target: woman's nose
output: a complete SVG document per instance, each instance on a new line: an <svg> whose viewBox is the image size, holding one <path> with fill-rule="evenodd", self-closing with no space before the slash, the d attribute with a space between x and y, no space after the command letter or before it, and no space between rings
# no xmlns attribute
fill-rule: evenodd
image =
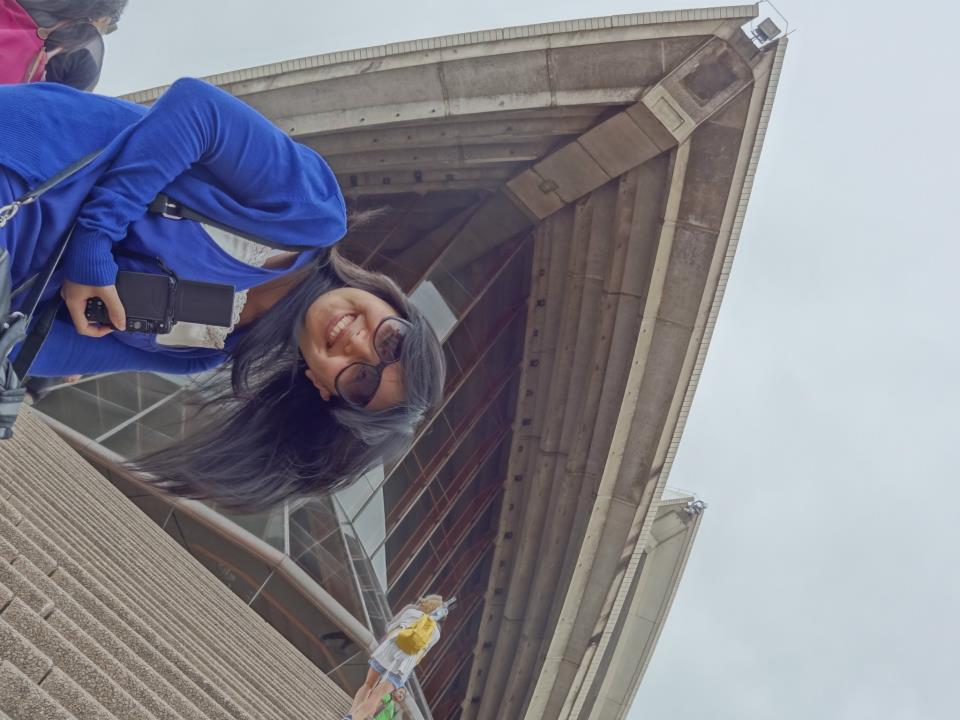
<svg viewBox="0 0 960 720"><path fill-rule="evenodd" d="M362 329L350 337L345 347L346 354L364 360L370 361L374 354L368 331L366 329Z"/></svg>

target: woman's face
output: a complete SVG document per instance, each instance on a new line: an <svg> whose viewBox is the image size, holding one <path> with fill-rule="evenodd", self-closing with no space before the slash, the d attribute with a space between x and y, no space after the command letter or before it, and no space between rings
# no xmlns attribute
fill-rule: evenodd
<svg viewBox="0 0 960 720"><path fill-rule="evenodd" d="M340 371L354 362L365 362L376 366L381 362L373 346L374 332L381 321L388 316L399 316L398 311L388 303L368 292L354 288L342 288L325 293L317 298L307 310L299 346L307 365L306 375L326 402L336 396L335 379ZM404 397L400 362L383 367L381 382L373 399L365 406L365 410L376 411L386 409L398 404Z"/></svg>

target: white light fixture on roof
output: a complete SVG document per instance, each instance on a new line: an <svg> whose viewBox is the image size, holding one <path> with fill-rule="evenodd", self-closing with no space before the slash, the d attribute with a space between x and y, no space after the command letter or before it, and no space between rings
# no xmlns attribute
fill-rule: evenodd
<svg viewBox="0 0 960 720"><path fill-rule="evenodd" d="M771 41L780 35L782 31L770 18L765 18L753 31L753 38L762 45Z"/></svg>
<svg viewBox="0 0 960 720"><path fill-rule="evenodd" d="M790 25L789 21L770 0L761 0L756 7L759 14L761 5L765 5L782 21L783 29L768 16L758 23L753 19L744 30L757 46L763 49L774 40L780 37L785 37L790 34Z"/></svg>

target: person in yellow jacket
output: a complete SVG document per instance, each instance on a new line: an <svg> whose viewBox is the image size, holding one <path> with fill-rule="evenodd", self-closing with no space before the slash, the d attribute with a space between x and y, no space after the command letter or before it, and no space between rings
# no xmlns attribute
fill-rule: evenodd
<svg viewBox="0 0 960 720"><path fill-rule="evenodd" d="M440 621L445 618L453 600L446 603L440 595L427 595L402 610L388 624L386 637L374 651L369 661L369 667L366 680L357 693L350 711L344 720L370 720L383 696L405 685L416 666L426 654L440 639Z"/></svg>

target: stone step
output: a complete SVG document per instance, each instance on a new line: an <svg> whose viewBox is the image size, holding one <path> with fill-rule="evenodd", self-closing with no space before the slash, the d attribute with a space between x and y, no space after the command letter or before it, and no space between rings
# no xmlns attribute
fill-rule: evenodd
<svg viewBox="0 0 960 720"><path fill-rule="evenodd" d="M0 663L0 710L11 720L75 720L73 716L29 677L25 675L11 663L5 660Z"/></svg>
<svg viewBox="0 0 960 720"><path fill-rule="evenodd" d="M30 691L75 717L123 720L192 720L209 717L218 720L338 720L349 704L341 690L241 600L39 422L28 410L21 415L14 440L0 445L0 581L0 632L0 659L23 658L28 673L16 670L36 687Z"/></svg>
<svg viewBox="0 0 960 720"><path fill-rule="evenodd" d="M18 671L35 683L40 682L53 667L53 661L15 628L8 623L2 614L0 614L0 658L16 667ZM12 600L5 607L10 607Z"/></svg>
<svg viewBox="0 0 960 720"><path fill-rule="evenodd" d="M40 591L23 573L21 569L25 563L30 564L22 555L18 555L12 563L0 562L0 583L10 589L14 595L24 602L42 617L47 617L54 609L53 602Z"/></svg>
<svg viewBox="0 0 960 720"><path fill-rule="evenodd" d="M15 547L0 535L0 559L6 560L7 562L11 562L21 553Z"/></svg>
<svg viewBox="0 0 960 720"><path fill-rule="evenodd" d="M103 649L156 691L161 693L175 710L185 717L209 718L213 720L229 720L234 717L196 687L188 677L180 672L159 653L135 633L127 633L122 640L119 634L125 627L114 614L101 605L95 608L96 614L89 612L52 578L44 575L27 562L22 569L24 576L51 598L57 609L65 614L100 645ZM83 587L74 582L69 584L76 592L84 592ZM54 574L67 575L61 567Z"/></svg>
<svg viewBox="0 0 960 720"><path fill-rule="evenodd" d="M0 534L5 540L16 548L20 554L26 557L46 574L51 573L56 566L56 562L7 517L0 513Z"/></svg>
<svg viewBox="0 0 960 720"><path fill-rule="evenodd" d="M89 693L104 707L118 717L128 720L154 720L154 716L135 699L117 682L98 667L78 649L65 639L51 626L15 597L0 615L1 619L30 641L34 646ZM171 713L164 718L177 718Z"/></svg>
<svg viewBox="0 0 960 720"><path fill-rule="evenodd" d="M22 506L24 513L31 525L40 527L39 534L46 539L48 552L56 556L60 565L50 578L76 599L86 603L88 611L96 611L103 608L119 622L115 629L132 629L127 635L136 634L162 654L196 683L204 687L206 693L229 712L231 717L243 718L249 714L249 710L242 709L234 699L220 692L220 687L209 683L197 669L197 657L183 657L184 642L178 643L179 650L174 650L172 645L161 639L145 622L152 615L133 612L122 600L118 599L85 569L60 549L49 544L51 536L56 537L52 528L47 528L41 519L30 516L34 513L31 507ZM218 655L204 648L200 656L210 660L219 660ZM214 666L222 668L223 662L217 662Z"/></svg>
<svg viewBox="0 0 960 720"><path fill-rule="evenodd" d="M0 611L13 599L14 595L12 591L8 588L0 581Z"/></svg>
<svg viewBox="0 0 960 720"><path fill-rule="evenodd" d="M100 546L100 552L86 564L89 571L96 573L100 582L121 598L123 606L135 605L153 627L181 627L191 631L178 641L178 647L195 663L229 669L226 676L241 682L243 691L247 694L254 690L258 696L265 694L278 698L280 709L290 711L297 705L291 698L297 693L317 691L289 682L286 677L264 677L249 671L249 663L243 648L227 644L221 639L249 636L252 631L275 632L264 623L241 628L234 624L221 621L222 609L207 599L201 588L183 578L196 578L196 562L188 556L184 567L171 568L168 593L195 598L196 605L187 612L179 606L157 603L153 578L140 570L140 563L129 563L129 557L136 557L136 550L119 548L104 543L102 533L96 532L97 520L107 522L108 518L91 518L89 513L85 514L85 521L80 528L65 498L56 498L65 504L50 509L63 517L56 530L42 526L42 522L33 515L40 498L29 503L11 498L19 511L29 518L30 525L41 525L38 535L47 538L61 536L61 546L77 541L76 535L87 535L87 540ZM292 646L286 646L284 654L265 658L280 663L290 663L292 658L312 667ZM69 566L72 561L66 555L57 559L72 571L78 568ZM219 639L217 654L211 654L207 649L212 641ZM57 555L63 551L48 545L49 551ZM113 558L116 554L127 561L123 564ZM152 532L160 532L151 522L148 526ZM168 543L174 542L165 535L160 534ZM207 642L196 641L206 635ZM124 579L122 586L113 580ZM33 530L25 529L24 533L33 534ZM269 643L267 647L275 647L277 643ZM237 604L240 600L229 595ZM68 532L73 538L64 537Z"/></svg>
<svg viewBox="0 0 960 720"><path fill-rule="evenodd" d="M117 612L99 599L90 589L97 582L88 576L82 584L61 566L51 577L51 581L65 592L92 616L107 624L125 645L135 650L194 703L212 718L230 717L245 720L249 717L232 698L226 695L179 652L157 635L138 617L119 607Z"/></svg>
<svg viewBox="0 0 960 720"><path fill-rule="evenodd" d="M40 687L46 692L49 697L56 701L66 710L79 720L119 720L116 716L105 709L88 693L57 667L54 667L40 683Z"/></svg>
<svg viewBox="0 0 960 720"><path fill-rule="evenodd" d="M237 638L238 630L221 624L210 613L216 613L215 609L193 609L187 612L178 607L150 607L148 598L142 597L129 583L121 587L105 574L98 574L99 587L106 588L124 607L133 609L153 627L180 627L190 631L177 640L177 647L192 662L216 674L227 677L235 690L241 692L262 711L261 703L272 697L280 718L286 718L288 712L294 712L298 704L293 693L303 692L300 688L292 687L285 677L257 673L250 665L248 652L258 653L257 646L248 643L241 647L227 638ZM261 654L262 662L288 666L290 662L270 658L267 652ZM210 651L215 645L217 652Z"/></svg>
<svg viewBox="0 0 960 720"><path fill-rule="evenodd" d="M184 705L177 709L171 706L166 687L156 687L152 681L158 677L154 672L142 678L108 652L61 611L57 610L49 617L48 625L115 683L119 684L131 696L159 720L204 720L198 710Z"/></svg>
<svg viewBox="0 0 960 720"><path fill-rule="evenodd" d="M10 503L6 502L10 496L9 492L5 491L0 493L0 516L3 516L15 525L19 525L22 520L22 516L20 514Z"/></svg>
<svg viewBox="0 0 960 720"><path fill-rule="evenodd" d="M44 590L59 596L67 614L74 621L87 626L84 631L111 645L112 652L100 650L100 654L108 653L119 658L141 678L141 683L156 689L161 689L181 715L188 718L218 718L223 719L232 717L207 697L207 702L200 701L206 707L202 711L141 660L77 605L49 578L25 557L21 555L10 565L0 562L0 582L9 586L16 595L41 616L46 617L53 609L53 602L36 586L43 586ZM17 530L23 530L30 524L22 518ZM180 674L182 684L193 685L186 677ZM202 693L195 693L198 699L205 697ZM49 548L55 554L59 552L54 548ZM0 532L9 529L0 526ZM11 517L8 511L4 516ZM45 550L43 555L50 556Z"/></svg>

